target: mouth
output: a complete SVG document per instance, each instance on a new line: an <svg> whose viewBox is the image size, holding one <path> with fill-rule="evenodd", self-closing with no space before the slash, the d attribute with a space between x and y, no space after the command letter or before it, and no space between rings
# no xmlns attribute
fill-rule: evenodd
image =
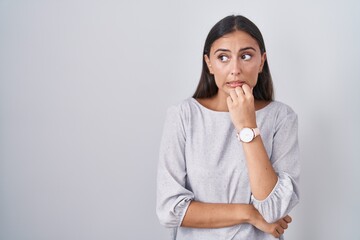
<svg viewBox="0 0 360 240"><path fill-rule="evenodd" d="M231 88L241 87L245 82L243 81L237 80L239 81L232 81L226 82L226 86L230 87Z"/></svg>

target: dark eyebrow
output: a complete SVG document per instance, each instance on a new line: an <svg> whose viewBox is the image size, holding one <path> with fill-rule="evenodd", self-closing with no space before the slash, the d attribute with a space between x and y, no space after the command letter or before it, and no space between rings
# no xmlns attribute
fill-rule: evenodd
<svg viewBox="0 0 360 240"><path fill-rule="evenodd" d="M226 49L219 48L221 49L217 49L214 53L214 54L219 51L230 52L230 50Z"/></svg>
<svg viewBox="0 0 360 240"><path fill-rule="evenodd" d="M239 51L239 52L251 49L252 51L253 49L256 53L256 49L252 47L244 47L246 48L241 48ZM231 52L229 49L226 49L221 48L217 49L214 53L214 54L218 52L218 51Z"/></svg>
<svg viewBox="0 0 360 240"><path fill-rule="evenodd" d="M252 51L253 49L256 53L256 49L252 47L246 47L241 49L240 48L239 52L251 49Z"/></svg>

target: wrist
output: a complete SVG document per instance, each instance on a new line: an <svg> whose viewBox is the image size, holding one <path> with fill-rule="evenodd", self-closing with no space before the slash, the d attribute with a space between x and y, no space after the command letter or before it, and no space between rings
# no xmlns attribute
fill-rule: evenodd
<svg viewBox="0 0 360 240"><path fill-rule="evenodd" d="M247 218L248 218L247 223L252 224L250 225L255 225L257 217L257 214L259 214L256 208L251 204L248 205Z"/></svg>
<svg viewBox="0 0 360 240"><path fill-rule="evenodd" d="M260 135L260 131L259 128L250 128L246 127L242 129L236 134L237 138L240 142L247 143L251 142L255 138Z"/></svg>
<svg viewBox="0 0 360 240"><path fill-rule="evenodd" d="M236 131L239 132L244 128L257 128L257 124L255 123L246 123L244 124L239 124L235 126Z"/></svg>
<svg viewBox="0 0 360 240"><path fill-rule="evenodd" d="M237 209L239 209L238 214L238 222L241 223L247 223L251 224L256 222L255 217L256 213L258 213L258 212L252 204L239 204L240 208Z"/></svg>

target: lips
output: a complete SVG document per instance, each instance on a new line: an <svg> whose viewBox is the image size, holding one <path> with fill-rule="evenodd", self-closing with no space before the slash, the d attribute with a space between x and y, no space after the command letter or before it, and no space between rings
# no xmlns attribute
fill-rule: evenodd
<svg viewBox="0 0 360 240"><path fill-rule="evenodd" d="M226 84L227 86L233 88L240 87L246 82L242 81L238 80L240 81L234 81L226 82Z"/></svg>

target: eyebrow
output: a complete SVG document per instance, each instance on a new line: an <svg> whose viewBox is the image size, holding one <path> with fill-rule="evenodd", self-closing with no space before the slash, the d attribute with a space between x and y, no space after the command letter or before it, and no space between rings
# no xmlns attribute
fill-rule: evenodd
<svg viewBox="0 0 360 240"><path fill-rule="evenodd" d="M256 53L256 49L252 47L244 47L246 48L241 48L239 51L239 52L251 49L252 51L253 49ZM232 52L228 49L218 48L220 49L217 49L214 53L214 54L220 51L228 52Z"/></svg>

